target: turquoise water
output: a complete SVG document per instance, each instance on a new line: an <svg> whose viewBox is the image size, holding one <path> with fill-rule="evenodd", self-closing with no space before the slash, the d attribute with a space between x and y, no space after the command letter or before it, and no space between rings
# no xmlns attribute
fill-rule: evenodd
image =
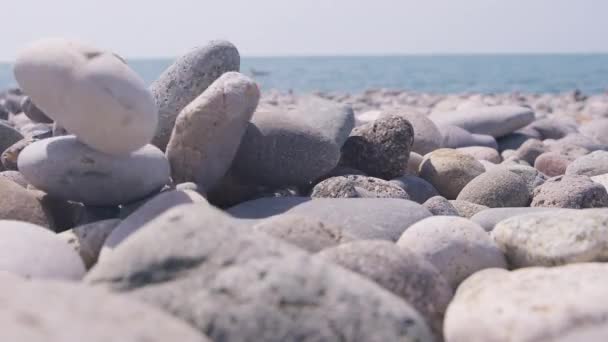
<svg viewBox="0 0 608 342"><path fill-rule="evenodd" d="M372 88L390 88L426 92L444 93L463 92L480 92L484 93L517 91L538 93L567 91L577 88L588 94L598 93L608 91L608 53L594 55L488 55L456 56L402 56L356 57L242 57L242 72L251 74L251 69L269 72L268 75L255 77L264 90L277 89L285 91L308 92L317 90L326 91L357 92ZM152 82L171 62L170 60L130 60L129 64L148 82ZM10 64L0 64L0 89L14 84Z"/></svg>

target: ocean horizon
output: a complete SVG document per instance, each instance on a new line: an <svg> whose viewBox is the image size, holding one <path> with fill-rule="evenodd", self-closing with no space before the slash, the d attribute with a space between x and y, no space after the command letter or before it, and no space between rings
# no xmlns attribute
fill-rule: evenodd
<svg viewBox="0 0 608 342"><path fill-rule="evenodd" d="M308 93L313 91L355 93L371 89L385 88L427 93L500 93L511 92L534 93L559 93L577 89L587 94L596 94L608 91L608 53L592 53L588 54L496 54L426 55L350 56L311 56L241 57L241 72L251 76L259 83L263 91L276 90L284 92ZM129 64L149 85L173 62L171 58L128 59ZM0 89L16 86L10 63L0 63Z"/></svg>

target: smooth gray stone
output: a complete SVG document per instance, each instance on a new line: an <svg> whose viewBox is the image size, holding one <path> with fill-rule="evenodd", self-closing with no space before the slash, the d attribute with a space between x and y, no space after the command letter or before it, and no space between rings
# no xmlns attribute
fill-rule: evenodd
<svg viewBox="0 0 608 342"><path fill-rule="evenodd" d="M364 176L350 175L348 176L341 176L329 178L315 185L311 194L312 198L393 198L410 199L406 191L393 182L386 181L378 178Z"/></svg>
<svg viewBox="0 0 608 342"><path fill-rule="evenodd" d="M77 283L38 280L30 281L0 277L0 301L3 305L0 309L0 340L19 342L83 342L135 341L158 342L172 341L189 342L209 342L207 338L187 324L149 305Z"/></svg>
<svg viewBox="0 0 608 342"><path fill-rule="evenodd" d="M455 342L484 341L557 341L561 342L604 341L608 338L605 318L608 314L608 309L605 304L608 300L608 263L582 263L563 266L545 268L539 267L519 269L511 272L493 269L484 270L467 279L460 287L447 310L444 327L446 341ZM585 335L595 333L595 338L585 338ZM506 330L499 327L511 327Z"/></svg>
<svg viewBox="0 0 608 342"><path fill-rule="evenodd" d="M287 197L283 198L264 198L243 203L228 209L228 213L236 217L246 219L255 219L264 218L284 213L295 214L315 218L327 223L341 226L348 234L361 239L374 239L395 240L412 224L431 215L428 210L416 203L408 200L398 199L358 198L332 199L312 199L304 197Z"/></svg>
<svg viewBox="0 0 608 342"><path fill-rule="evenodd" d="M422 204L430 198L439 195L438 191L434 188L432 184L423 179L419 177L408 175L404 175L404 176L393 179L390 182L395 184L403 189L408 195L410 199L418 203Z"/></svg>
<svg viewBox="0 0 608 342"><path fill-rule="evenodd" d="M543 184L548 178L548 177L538 170L533 167L525 165L511 164L501 164L499 167L507 170L518 175L523 178L527 185L530 194L531 196L535 188Z"/></svg>
<svg viewBox="0 0 608 342"><path fill-rule="evenodd" d="M483 210L472 216L471 220L479 225L489 232L493 230L498 223L509 218L522 215L533 213L553 211L566 210L568 209L556 208L528 207L512 207L510 208L491 208Z"/></svg>
<svg viewBox="0 0 608 342"><path fill-rule="evenodd" d="M565 175L551 178L534 190L531 207L552 207L577 209L590 208L608 207L608 194L606 189L603 185L593 182L588 176L574 175Z"/></svg>
<svg viewBox="0 0 608 342"><path fill-rule="evenodd" d="M159 120L157 132L151 143L164 151L168 143L178 114L190 103L203 92L218 78L223 74L230 71L239 71L240 65L240 55L235 46L226 41L212 41L205 46L196 48L179 58L166 70L159 77L149 88L159 109Z"/></svg>
<svg viewBox="0 0 608 342"><path fill-rule="evenodd" d="M499 222L491 232L491 236L505 253L511 267L515 268L543 266L547 267L572 263L589 262L600 262L608 260L608 209L587 209L585 210L568 210L534 213L513 217Z"/></svg>
<svg viewBox="0 0 608 342"><path fill-rule="evenodd" d="M170 139L166 149L166 155L171 165L172 178L175 183L194 182L204 189L211 189L216 186L229 169L236 154L248 124L257 106L260 94L257 84L248 77L236 72L229 72L224 74L214 82L198 97L189 104L179 113Z"/></svg>
<svg viewBox="0 0 608 342"><path fill-rule="evenodd" d="M0 271L4 271L28 278L38 278L64 280L80 280L85 274L85 267L79 255L66 243L53 232L38 225L19 221L5 220L0 220L0 263Z"/></svg>
<svg viewBox="0 0 608 342"><path fill-rule="evenodd" d="M442 329L444 313L453 295L451 286L433 265L422 257L405 248L400 248L390 241L366 240L347 243L327 249L317 254L317 257L327 260L366 277L402 298L416 308L424 317L438 339L442 336Z"/></svg>
<svg viewBox="0 0 608 342"><path fill-rule="evenodd" d="M410 122L398 115L389 115L355 128L342 147L341 152L340 165L361 170L370 176L387 180L404 175L407 169L409 156L414 139L414 131Z"/></svg>
<svg viewBox="0 0 608 342"><path fill-rule="evenodd" d="M458 195L457 200L466 201L492 208L501 207L514 207L527 206L530 201L530 194L525 180L520 176L501 167L497 167L483 173L472 180L466 185Z"/></svg>
<svg viewBox="0 0 608 342"><path fill-rule="evenodd" d="M454 125L436 124L443 138L441 147L446 148L456 148L474 146L483 146L498 149L497 141L492 136L479 134L473 134L460 127Z"/></svg>
<svg viewBox="0 0 608 342"><path fill-rule="evenodd" d="M145 146L125 156L113 156L96 151L81 143L73 136L63 136L41 140L34 143L25 148L21 153L18 160L19 169L27 180L37 188L59 198L81 202L89 205L106 206L128 203L144 197L161 189L164 185L169 183L170 175L169 164L162 151L151 145Z"/></svg>
<svg viewBox="0 0 608 342"><path fill-rule="evenodd" d="M306 96L300 97L295 107L289 110L288 115L292 115L320 132L333 141L337 145L341 147L349 136L355 125L355 119L353 110L350 105L341 104L318 97L319 96Z"/></svg>
<svg viewBox="0 0 608 342"><path fill-rule="evenodd" d="M488 107L473 108L450 112L436 113L432 113L429 118L437 124L444 125L446 124L458 126L472 133L479 134L486 134L495 137L501 137L513 132L529 124L534 121L534 113L530 108L515 106L492 106Z"/></svg>
<svg viewBox="0 0 608 342"><path fill-rule="evenodd" d="M550 147L555 149L559 147L575 146L586 149L591 152L599 150L608 150L608 144L603 143L592 137L587 136L582 134L578 134L570 134L566 136L551 143Z"/></svg>
<svg viewBox="0 0 608 342"><path fill-rule="evenodd" d="M340 157L340 148L335 142L320 131L302 121L296 120L289 116L277 111L268 111L260 110L255 113L244 135L233 163L234 174L247 183L258 185L277 187L296 185L307 185L330 171L337 165Z"/></svg>
<svg viewBox="0 0 608 342"><path fill-rule="evenodd" d="M599 150L583 156L576 159L567 166L565 173L567 175L585 175L590 177L608 173L608 152Z"/></svg>
<svg viewBox="0 0 608 342"><path fill-rule="evenodd" d="M24 139L23 135L5 122L0 121L0 150L3 152L12 145L21 140Z"/></svg>
<svg viewBox="0 0 608 342"><path fill-rule="evenodd" d="M205 198L193 191L187 190L172 190L165 191L155 196L147 201L128 216L114 229L110 233L103 243L103 248L100 248L100 259L106 258L117 246L152 220L173 207L184 204L197 203L206 203Z"/></svg>

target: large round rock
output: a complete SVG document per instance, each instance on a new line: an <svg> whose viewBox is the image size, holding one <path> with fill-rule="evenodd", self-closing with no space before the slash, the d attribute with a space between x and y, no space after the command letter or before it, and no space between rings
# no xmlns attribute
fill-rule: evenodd
<svg viewBox="0 0 608 342"><path fill-rule="evenodd" d="M608 339L606 324L608 309L605 304L608 300L608 263L587 263L548 268L525 268L511 272L493 269L479 272L462 283L447 310L444 328L446 341L455 342L486 341L523 341L527 342L546 341L574 342L583 341L604 341Z"/></svg>
<svg viewBox="0 0 608 342"><path fill-rule="evenodd" d="M507 264L504 256L497 246L480 226L467 219L450 216L434 216L418 222L407 229L398 240L397 245L408 249L422 256L433 264L455 289L465 278L480 270L487 268L506 268Z"/></svg>
<svg viewBox="0 0 608 342"><path fill-rule="evenodd" d="M275 110L270 111L258 110L254 115L247 129L233 163L233 168L238 177L251 183L256 184L278 187L290 185L306 185L332 170L338 163L340 156L340 150L335 141L320 131L307 124Z"/></svg>
<svg viewBox="0 0 608 342"><path fill-rule="evenodd" d="M230 71L239 71L240 63L240 55L235 46L226 41L212 41L207 45L195 48L186 54L178 58L150 87L154 100L158 107L159 119L158 129L152 143L164 151L171 136L177 116L185 107L206 90L213 82L223 74Z"/></svg>
<svg viewBox="0 0 608 342"><path fill-rule="evenodd" d="M79 280L85 273L85 267L79 255L66 243L54 233L42 227L28 223L8 220L0 220L0 266L0 271L5 271L29 278L43 278L73 280Z"/></svg>
<svg viewBox="0 0 608 342"><path fill-rule="evenodd" d="M209 340L187 324L151 306L87 286L62 282L40 281L27 281L0 277L0 327L0 341L37 342L77 342L140 341L153 342L170 341L193 342L205 342Z"/></svg>
<svg viewBox="0 0 608 342"><path fill-rule="evenodd" d="M439 149L427 155L420 166L420 177L431 183L437 189L440 194L448 199L455 199L463 188L473 179L485 171L484 166L472 156L452 149Z"/></svg>
<svg viewBox="0 0 608 342"><path fill-rule="evenodd" d="M457 199L483 205L491 208L502 207L514 207L527 206L530 200L530 196L527 185L522 177L503 168L498 167L480 175L467 184L458 195Z"/></svg>
<svg viewBox="0 0 608 342"><path fill-rule="evenodd" d="M565 210L535 213L515 217L502 221L496 225L491 234L493 238L505 253L511 267L516 268L538 266L552 266L578 262L603 261L608 260L608 209L588 209L586 210Z"/></svg>
<svg viewBox="0 0 608 342"><path fill-rule="evenodd" d="M600 184L593 182L588 176L572 175L565 175L551 178L541 185L534 189L531 207L548 207L571 208L575 209L604 207L608 207L608 194L605 187Z"/></svg>
<svg viewBox="0 0 608 342"><path fill-rule="evenodd" d="M18 162L19 169L27 180L36 187L56 197L85 203L90 205L105 206L123 204L142 198L158 190L169 182L170 175L169 164L162 151L151 145L145 146L125 156L113 156L94 150L78 141L74 136L63 136L38 141L30 145L21 152Z"/></svg>
<svg viewBox="0 0 608 342"><path fill-rule="evenodd" d="M237 72L230 72L221 76L203 93L181 111L176 120L174 129L166 150L166 154L171 166L173 181L177 183L188 182L195 182L204 189L210 189L217 185L229 168L236 154L243 135L258 103L260 94L257 86L253 80Z"/></svg>
<svg viewBox="0 0 608 342"><path fill-rule="evenodd" d="M405 190L392 182L387 181L377 178L353 175L349 176L342 176L329 178L321 182L314 187L312 192L311 197L316 198L395 198L410 199Z"/></svg>
<svg viewBox="0 0 608 342"><path fill-rule="evenodd" d="M60 39L48 39L33 43L21 52L15 63L14 70L15 77L20 86L47 115L57 121L71 133L77 135L80 140L94 149L110 154L125 155L146 145L153 137L157 126L158 116L155 103L143 80L116 54L76 42Z"/></svg>
<svg viewBox="0 0 608 342"><path fill-rule="evenodd" d="M404 175L407 168L409 156L414 139L414 131L410 121L398 115L383 116L375 121L355 128L342 147L341 165L351 167L362 171L370 176L389 180Z"/></svg>
<svg viewBox="0 0 608 342"><path fill-rule="evenodd" d="M435 267L423 258L406 249L397 247L393 242L368 240L348 243L322 251L317 256L326 260L330 261L366 277L399 296L415 307L425 318L438 337L442 336L443 315L452 297L452 291L451 287Z"/></svg>

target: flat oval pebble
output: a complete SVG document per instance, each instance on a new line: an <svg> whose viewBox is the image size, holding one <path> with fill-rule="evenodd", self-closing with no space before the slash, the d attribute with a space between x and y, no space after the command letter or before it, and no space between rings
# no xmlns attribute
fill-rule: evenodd
<svg viewBox="0 0 608 342"><path fill-rule="evenodd" d="M507 266L504 255L495 243L479 225L467 219L450 216L434 216L415 223L402 234L397 243L399 247L406 248L423 257L434 265L446 279L454 289L466 278L477 271L487 268L506 268Z"/></svg>
<svg viewBox="0 0 608 342"><path fill-rule="evenodd" d="M71 280L79 280L85 275L85 267L79 255L64 241L54 233L42 227L30 223L7 220L0 220L0 233L2 237L0 241L0 271L5 271L19 275L26 278L41 278Z"/></svg>
<svg viewBox="0 0 608 342"><path fill-rule="evenodd" d="M579 262L608 261L608 210L602 209L587 209L578 211L568 210L534 213L515 217L499 222L492 231L491 236L504 252L511 267L516 268L538 266L553 266Z"/></svg>
<svg viewBox="0 0 608 342"><path fill-rule="evenodd" d="M396 241L404 230L416 222L431 215L425 208L418 204L408 200L388 198L342 198L332 199L324 198L314 199L303 197L285 197L281 198L263 198L242 203L227 210L229 214L242 219L260 219L284 213L294 214L318 219L329 224L339 225L347 234L360 239L379 239Z"/></svg>
<svg viewBox="0 0 608 342"><path fill-rule="evenodd" d="M534 113L530 108L515 106L489 106L469 109L451 112L435 113L431 114L430 119L437 124L444 125L448 124L460 127L472 133L483 134L499 137L509 134L529 124L534 121Z"/></svg>
<svg viewBox="0 0 608 342"><path fill-rule="evenodd" d="M35 281L10 280L0 277L0 302L4 303L0 309L0 340L20 342L83 342L134 341L159 342L170 341L193 342L209 342L208 338L185 323L149 305L101 290L78 284L62 282L33 280Z"/></svg>
<svg viewBox="0 0 608 342"><path fill-rule="evenodd" d="M442 124L438 124L437 126L441 133L443 138L441 145L444 148L457 148L473 146L483 146L498 149L497 141L493 137L488 135L472 134L464 129L454 125Z"/></svg>
<svg viewBox="0 0 608 342"><path fill-rule="evenodd" d="M164 151L172 133L177 116L183 109L200 95L217 79L226 72L239 71L240 65L240 55L235 46L229 42L219 40L210 42L206 45L195 48L175 60L159 77L149 88L158 107L159 121L158 128L153 140L152 144Z"/></svg>
<svg viewBox="0 0 608 342"><path fill-rule="evenodd" d="M492 231L497 224L502 221L514 217L534 213L547 212L549 211L566 210L561 208L526 207L512 207L510 208L488 208L477 213L470 218L472 221L478 224L488 232Z"/></svg>
<svg viewBox="0 0 608 342"><path fill-rule="evenodd" d="M406 191L394 183L377 178L371 177L351 175L352 176L342 176L329 178L315 185L311 194L312 198L393 198L410 199Z"/></svg>
<svg viewBox="0 0 608 342"><path fill-rule="evenodd" d="M37 188L59 198L81 202L91 205L104 206L128 203L144 197L160 189L169 182L170 175L169 164L162 151L151 145L145 146L125 156L114 156L96 151L78 141L75 136L63 136L40 140L30 145L21 152L18 161L19 169L27 180Z"/></svg>
<svg viewBox="0 0 608 342"><path fill-rule="evenodd" d="M77 42L63 39L45 39L33 43L24 49L17 58L14 67L15 78L21 87L45 114L57 121L71 133L77 135L80 141L99 151L116 155L125 155L142 147L150 142L156 130L158 119L157 109L151 94L146 88L144 81L116 54Z"/></svg>
<svg viewBox="0 0 608 342"><path fill-rule="evenodd" d="M447 310L444 327L445 339L452 342L489 341L503 342L514 341L528 342L547 341L577 342L581 341L605 341L608 337L605 318L608 314L608 309L605 304L608 300L608 263L585 263L549 268L525 268L511 272L493 269L482 271L473 275L462 283ZM585 336L595 336L586 340Z"/></svg>
<svg viewBox="0 0 608 342"><path fill-rule="evenodd" d="M317 254L317 257L330 261L368 278L407 301L423 315L429 325L435 333L439 340L442 335L443 314L453 295L451 287L448 283L433 265L420 256L406 249L397 247L394 243L386 241L365 240L346 243L323 251Z"/></svg>

